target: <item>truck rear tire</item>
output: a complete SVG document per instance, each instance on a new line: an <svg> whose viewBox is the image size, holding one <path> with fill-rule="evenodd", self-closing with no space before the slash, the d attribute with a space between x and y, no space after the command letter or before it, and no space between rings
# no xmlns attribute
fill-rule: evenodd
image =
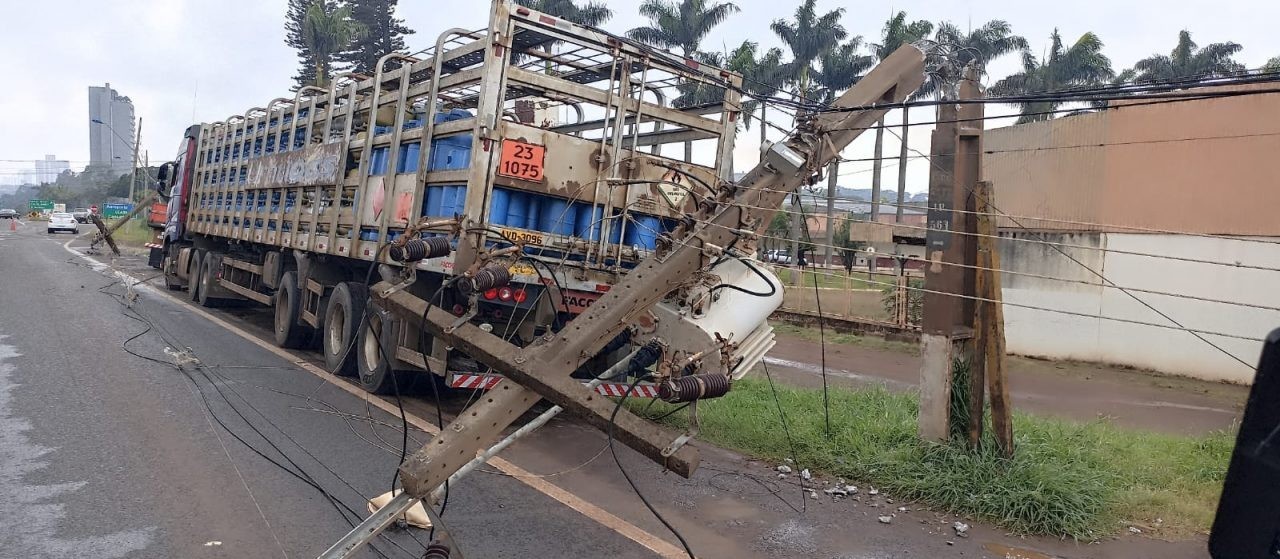
<svg viewBox="0 0 1280 559"><path fill-rule="evenodd" d="M183 285L176 275L170 269L173 265L172 257L167 255L162 259L160 268L163 276L166 288L173 291L178 291L182 289Z"/></svg>
<svg viewBox="0 0 1280 559"><path fill-rule="evenodd" d="M201 260L201 271L199 285L199 295L198 299L199 303L202 307L211 308L218 306L222 300L209 295L217 289L218 273L221 263L221 253L215 252L207 252Z"/></svg>
<svg viewBox="0 0 1280 559"><path fill-rule="evenodd" d="M344 282L337 285L330 296L323 322L323 350L327 371L342 376L352 376L357 374L355 341L366 311L368 290L364 284L353 282Z"/></svg>
<svg viewBox="0 0 1280 559"><path fill-rule="evenodd" d="M281 276L274 297L274 333L276 345L286 348L295 349L306 346L314 333L313 329L302 323L300 319L301 303L301 293L297 284L297 271L288 271Z"/></svg>
<svg viewBox="0 0 1280 559"><path fill-rule="evenodd" d="M394 355L389 355L390 349L384 350L395 346L394 342L383 338L391 334L384 326L382 317L378 312L370 311L360 330L356 345L356 358L360 385L367 391L379 395L402 393L407 389L412 381L410 372L394 371Z"/></svg>
<svg viewBox="0 0 1280 559"><path fill-rule="evenodd" d="M191 301L195 302L199 302L199 286L203 268L204 250L192 249L192 254L188 263L188 290Z"/></svg>

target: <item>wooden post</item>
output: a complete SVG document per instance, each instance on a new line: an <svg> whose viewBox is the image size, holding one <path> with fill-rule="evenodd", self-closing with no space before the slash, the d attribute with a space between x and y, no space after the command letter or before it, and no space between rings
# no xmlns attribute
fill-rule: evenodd
<svg viewBox="0 0 1280 559"><path fill-rule="evenodd" d="M983 181L978 183L974 196L976 204L978 255L977 266L984 269L978 269L977 296L988 301L979 302L977 320L977 349L978 357L975 361L985 373L987 387L989 391L992 414L991 422L997 443L1002 454L1007 458L1013 455L1013 437L1010 399L1004 371L1005 341L1001 286L999 246L997 237L998 229L992 216L994 193L990 182ZM976 380L973 389L980 394L983 389L981 382ZM977 416L981 422L981 410Z"/></svg>
<svg viewBox="0 0 1280 559"><path fill-rule="evenodd" d="M938 109L938 124L933 133L931 145L931 164L926 251L924 314L922 321L922 360L918 433L923 440L946 442L950 433L950 409L953 361L965 358L965 342L973 337L976 306L966 297L975 294L975 276L972 268L948 265L944 263L974 264L978 247L972 235L953 235L953 231L976 232L972 193L980 177L982 150L981 142L983 107L979 104L941 104ZM969 66L960 87L959 99L973 99L982 96L976 67Z"/></svg>
<svg viewBox="0 0 1280 559"><path fill-rule="evenodd" d="M977 449L980 445L984 427L985 409L986 376L991 370L991 333L994 326L990 305L983 301L976 301L974 351L969 370L969 416L966 434L967 442L970 448ZM975 296L987 299L993 281L997 281L992 276L991 255L994 245L989 237L978 236L974 239L977 246L975 261ZM989 192L990 182L979 181L975 186L971 196L975 200L986 197ZM985 226L990 226L990 217L982 214L975 214L976 224L975 230L981 235Z"/></svg>

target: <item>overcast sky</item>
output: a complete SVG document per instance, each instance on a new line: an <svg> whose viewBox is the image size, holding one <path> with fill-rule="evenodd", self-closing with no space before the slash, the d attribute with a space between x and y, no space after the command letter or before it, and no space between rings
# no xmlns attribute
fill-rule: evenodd
<svg viewBox="0 0 1280 559"><path fill-rule="evenodd" d="M97 0L93 2L62 0L0 0L5 16L0 24L0 67L5 77L0 99L0 185L46 153L70 160L74 170L83 167L88 157L88 119L87 86L107 83L131 98L143 122L142 143L153 163L173 156L183 130L193 122L220 120L287 93L296 67L296 54L283 44L285 0ZM1280 36L1274 32L1280 17L1280 2L1269 0L1207 2L1186 0L1079 0L1069 3L944 0L900 0L890 4L818 0L820 10L847 7L843 23L850 32L875 42L885 19L895 10L906 10L912 19L949 20L963 28L997 18L1009 21L1016 32L1027 37L1038 54L1055 26L1069 42L1088 30L1099 34L1117 71L1152 53L1171 51L1180 29L1190 29L1199 44L1231 40L1245 46L1237 60L1253 68L1280 54ZM399 14L417 33L407 38L411 51L433 44L438 34L448 27L482 28L490 5L482 0L401 0ZM731 48L749 38L767 47L779 44L767 27L772 19L790 16L799 0L737 0L742 11L709 34L704 50ZM608 1L616 16L604 28L617 34L646 22L635 13L640 0ZM909 191L926 191L927 162L915 161L909 169ZM864 166L847 168L841 186L868 187L871 179ZM740 170L754 164L755 134L740 136ZM1015 70L1019 62L1013 56L998 61L989 69L993 80ZM872 134L867 134L845 153L846 157L869 157ZM928 135L913 128L911 147L927 151ZM932 110L912 111L912 121L926 121ZM896 183L896 167L886 166L886 184ZM886 144L886 154L896 154L897 144L890 136Z"/></svg>

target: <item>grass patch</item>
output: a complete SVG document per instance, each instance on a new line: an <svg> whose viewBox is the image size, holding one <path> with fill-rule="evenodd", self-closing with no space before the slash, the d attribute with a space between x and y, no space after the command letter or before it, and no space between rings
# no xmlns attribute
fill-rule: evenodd
<svg viewBox="0 0 1280 559"><path fill-rule="evenodd" d="M856 272L848 276L843 269L832 269L818 271L809 270L804 272L802 287L812 288L816 277L819 288L854 289L871 289L878 290L883 287L883 283L892 283L896 279L892 276L880 274L869 280L867 272ZM792 283L796 269L780 266L772 269L785 286L792 287Z"/></svg>
<svg viewBox="0 0 1280 559"><path fill-rule="evenodd" d="M916 397L875 387L863 389L831 388L832 434L824 434L821 391L779 385L777 391L790 425L799 467L876 485L895 497L916 500L950 512L986 519L1016 532L1094 540L1124 529L1124 522L1143 524L1164 537L1179 537L1209 530L1235 436L1225 432L1199 437L1182 437L1119 429L1102 421L1083 424L1022 414L1015 414L1015 457L1007 462L998 455L993 441L987 441L982 450L972 452L956 446L921 443L916 437ZM701 439L779 463L791 454L768 383L757 375L740 380L725 398L700 403ZM683 429L687 415L680 412L663 421ZM656 416L671 408L660 401L649 414Z"/></svg>
<svg viewBox="0 0 1280 559"><path fill-rule="evenodd" d="M136 247L140 247L154 239L156 234L155 230L147 226L140 216L123 226L113 233L112 237L120 245ZM90 236L98 230L91 224L90 224Z"/></svg>
<svg viewBox="0 0 1280 559"><path fill-rule="evenodd" d="M835 332L829 326L825 332L825 342L831 344L852 345L874 349L885 350L918 355L919 351L919 344L887 340L878 336L872 336ZM776 333L795 337L814 342L818 342L822 339L818 328L814 327L800 326L774 321L769 322Z"/></svg>

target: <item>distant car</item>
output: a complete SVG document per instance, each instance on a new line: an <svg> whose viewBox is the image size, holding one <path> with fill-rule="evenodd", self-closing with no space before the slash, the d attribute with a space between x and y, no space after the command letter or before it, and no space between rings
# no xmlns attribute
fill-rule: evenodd
<svg viewBox="0 0 1280 559"><path fill-rule="evenodd" d="M791 256L784 250L771 250L765 253L765 261L780 264L791 264Z"/></svg>
<svg viewBox="0 0 1280 559"><path fill-rule="evenodd" d="M64 212L56 212L51 214L48 222L47 229L48 234L52 234L58 231L68 231L74 233L78 233L78 223L76 219L72 214Z"/></svg>
<svg viewBox="0 0 1280 559"><path fill-rule="evenodd" d="M86 208L75 208L71 213L77 223L89 223L90 219L90 210Z"/></svg>
<svg viewBox="0 0 1280 559"><path fill-rule="evenodd" d="M0 209L0 219L18 219L19 215L17 211L13 209L9 209Z"/></svg>

